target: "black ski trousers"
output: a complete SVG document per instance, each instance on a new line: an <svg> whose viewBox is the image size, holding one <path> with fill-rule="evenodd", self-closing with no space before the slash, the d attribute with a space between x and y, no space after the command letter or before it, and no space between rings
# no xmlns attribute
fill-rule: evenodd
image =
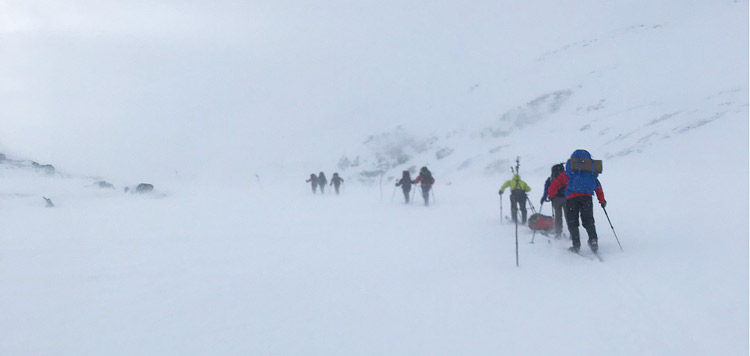
<svg viewBox="0 0 750 356"><path fill-rule="evenodd" d="M562 234L563 222L563 218L564 214L563 211L565 204L566 199L563 197L555 197L551 199L551 204L553 208L554 214L553 212L554 218L554 227L555 235L558 239Z"/></svg>
<svg viewBox="0 0 750 356"><path fill-rule="evenodd" d="M525 190L520 189L516 189L511 191L510 199L512 220L515 223L517 219L517 213L520 208L522 215L522 224L526 224L527 216L526 202L527 198Z"/></svg>
<svg viewBox="0 0 750 356"><path fill-rule="evenodd" d="M571 237L574 246L580 247L580 235L578 227L579 225L579 215L582 224L588 235L589 241L597 241L597 236L593 214L593 200L592 196L580 196L565 200L565 215L568 227Z"/></svg>
<svg viewBox="0 0 750 356"><path fill-rule="evenodd" d="M429 186L421 186L423 198L424 200L424 205L427 206L429 205L429 196L431 187Z"/></svg>
<svg viewBox="0 0 750 356"><path fill-rule="evenodd" d="M409 202L411 188L409 187L404 186L404 188L402 188L403 194L405 199L405 203L408 204Z"/></svg>

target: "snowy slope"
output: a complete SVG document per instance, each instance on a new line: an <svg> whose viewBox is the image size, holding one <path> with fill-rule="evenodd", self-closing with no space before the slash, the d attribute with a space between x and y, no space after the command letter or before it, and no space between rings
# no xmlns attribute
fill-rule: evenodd
<svg viewBox="0 0 750 356"><path fill-rule="evenodd" d="M703 168L676 180L659 172L694 163L695 157L717 157L733 150L732 140L717 140L709 149L695 143L706 138L697 134L672 141L684 154L672 155L674 147L651 150L650 161L628 156L602 176L611 216L625 251L620 252L600 210L595 213L605 263L583 259L564 251L568 245L538 236L532 246L528 229L520 228L520 268L515 267L514 228L499 223L495 184L489 180L435 187L437 203L427 209L417 204L406 206L387 195L381 203L374 189L350 185L343 196L318 196L280 186L249 186L237 190L184 185L166 200L128 195L66 199L51 210L3 198L2 283L7 286L0 295L4 307L2 354L397 354L633 355L741 354L747 351L747 207L745 197L747 171L723 175L720 183L736 188L731 194L718 194L712 186L714 172L726 170L724 161L705 159ZM736 126L721 122L711 127L711 135L742 140ZM528 179L536 191L544 177L529 175ZM5 172L4 181L16 179ZM741 152L734 159L747 159Z"/></svg>
<svg viewBox="0 0 750 356"><path fill-rule="evenodd" d="M148 173L126 158L122 176L87 177L98 170L69 172L64 163L17 152L36 152L46 145L28 140L0 164L0 355L746 355L748 351L748 163L747 2L662 3L612 4L590 1L570 8L550 2L544 16L531 3L505 4L502 19L523 36L505 46L530 49L503 63L511 69L482 77L469 68L445 74L452 90L407 82L394 90L401 95L413 87L431 94L365 115L374 122L365 126L305 127L309 142L292 129L242 145L243 125L223 127L191 145L172 145L174 162L151 156L170 176L158 175L155 194L124 194L121 187ZM532 188L530 199L536 206L551 164L565 160L576 148L585 148L604 161L603 185L609 213L624 250L620 251L601 208L595 211L603 263L567 253L568 242L549 240L522 227L518 231L520 267L515 266L515 228L500 219L497 189L509 175L510 162L521 155L521 173ZM401 170L428 165L436 176L435 201L430 207L403 204L391 181ZM313 195L303 181L310 172L337 170L346 178L343 195ZM53 175L24 162L23 158L50 160L58 170ZM424 44L428 49L461 42L447 29L444 38ZM251 155L267 160L254 166L239 158L252 147L264 147ZM80 167L72 149L55 151L54 156ZM89 186L99 178L114 182L116 191ZM529 18L561 28L519 27ZM373 103L391 102L384 83ZM427 74L445 64L439 57L422 68ZM476 16L484 7L477 5L454 14ZM565 28L563 18L581 19L579 26ZM45 209L42 196L52 197L57 207ZM219 154L216 160L204 160L200 150ZM402 125L385 117L402 111ZM602 16L588 23L584 9ZM483 57L470 50L460 58ZM393 55L394 63L411 60ZM467 19L447 17L462 25ZM109 152L95 158L112 160Z"/></svg>
<svg viewBox="0 0 750 356"><path fill-rule="evenodd" d="M364 145L349 148L339 162L338 168L354 179L368 180L382 173L390 179L399 178L400 171L426 165L448 177L478 174L495 176L508 174L511 163L520 155L527 172L548 171L551 164L564 161L573 150L586 147L597 157L612 163L618 158L646 152L652 147L719 121L741 121L748 113L748 94L747 41L729 39L748 34L738 32L746 22L746 13L739 11L739 4L710 5L693 3L676 12L654 12L646 19L639 16L623 16L600 32L587 33L580 38L544 52L498 84L486 78L455 97L421 113L418 120L405 119L404 124L361 139ZM737 142L739 150L746 141Z"/></svg>

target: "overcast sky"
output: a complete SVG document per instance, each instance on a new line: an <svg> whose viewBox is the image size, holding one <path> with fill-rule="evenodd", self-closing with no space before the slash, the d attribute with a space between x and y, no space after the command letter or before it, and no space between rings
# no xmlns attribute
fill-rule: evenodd
<svg viewBox="0 0 750 356"><path fill-rule="evenodd" d="M432 1L100 1L0 0L0 151L51 163L75 172L127 178L209 168L224 169L233 166L264 168L277 161L321 160L321 165L332 165L347 146L360 142L368 133L404 123L427 130L434 125L454 125L459 114L453 104L475 84L484 85L487 102L497 102L497 113L504 111L503 94L521 89L502 86L503 79L532 59L566 41L579 40L596 29L614 26L618 11L638 11L599 1L580 2L579 18L557 18L558 1L538 0L538 8L513 1L436 2ZM559 37L555 30L564 26L569 39Z"/></svg>

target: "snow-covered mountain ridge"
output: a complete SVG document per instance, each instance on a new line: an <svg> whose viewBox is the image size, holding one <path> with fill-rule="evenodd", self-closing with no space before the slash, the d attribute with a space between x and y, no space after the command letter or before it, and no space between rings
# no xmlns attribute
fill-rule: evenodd
<svg viewBox="0 0 750 356"><path fill-rule="evenodd" d="M733 28L742 19L740 10L747 3L725 2L701 14L665 12L651 14L654 19L650 24L638 23L612 28L599 35L573 40L568 39L546 51L501 81L484 78L450 102L435 103L434 107L425 108L418 119L407 118L403 125L366 137L362 147L349 147L339 161L338 167L352 178L369 181L381 174L390 179L400 176L400 170L414 170L423 165L434 167L435 173L444 176L507 174L511 163L519 155L526 165L526 172L548 170L551 164L565 160L574 149L583 148L590 150L596 157L610 161L625 156L647 152L650 147L664 144L677 135L701 135L700 129L719 120L728 120L740 124L748 118L747 46L730 40L737 35Z"/></svg>
<svg viewBox="0 0 750 356"><path fill-rule="evenodd" d="M587 106L570 103L573 91L569 90L543 95L504 113L490 125L472 130L463 129L425 136L414 134L402 126L368 137L357 155L343 155L337 167L350 176L358 176L364 180L379 177L382 172L390 179L400 176L400 170L410 170L413 174L422 165L438 167L443 174L460 175L452 172L464 171L468 174L484 174L488 175L507 174L511 165L517 155L522 155L532 170L543 169L558 161L564 161L566 155L572 152L570 144L575 140L601 158L609 160L646 151L650 147L674 136L690 133L700 135L694 131L717 120L741 120L748 115L747 91L739 87L714 93L692 107L669 107L655 102L615 111L606 107L606 98ZM541 145L549 147L549 153L540 157L522 154L531 150L525 145Z"/></svg>

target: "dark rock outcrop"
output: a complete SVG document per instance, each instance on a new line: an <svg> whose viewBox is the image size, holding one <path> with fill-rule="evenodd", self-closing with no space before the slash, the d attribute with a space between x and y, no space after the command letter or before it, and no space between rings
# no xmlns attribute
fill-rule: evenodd
<svg viewBox="0 0 750 356"><path fill-rule="evenodd" d="M106 181L98 181L92 184L94 185L94 186L105 189L115 189L115 186L112 184Z"/></svg>
<svg viewBox="0 0 750 356"><path fill-rule="evenodd" d="M155 187L151 184L145 183L141 183L135 188L135 192L138 193L145 193L152 192L154 188Z"/></svg>

